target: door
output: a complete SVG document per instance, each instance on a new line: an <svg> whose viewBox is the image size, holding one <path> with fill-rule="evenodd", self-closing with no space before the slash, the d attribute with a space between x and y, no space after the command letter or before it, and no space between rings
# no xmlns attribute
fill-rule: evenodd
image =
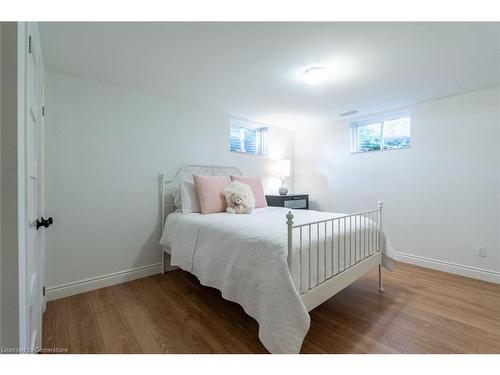
<svg viewBox="0 0 500 375"><path fill-rule="evenodd" d="M38 32L36 25L29 23L27 27L28 35L28 47L26 65L26 147L25 153L26 161L26 211L28 220L26 238L26 286L27 290L26 307L26 329L28 344L33 351L38 351L41 347L42 326L43 286L42 280L43 274L42 254L41 253L42 247L37 223L41 216L42 201L41 196L41 170L40 158L42 127L42 98L43 88L41 84L43 71L40 64L41 60Z"/></svg>

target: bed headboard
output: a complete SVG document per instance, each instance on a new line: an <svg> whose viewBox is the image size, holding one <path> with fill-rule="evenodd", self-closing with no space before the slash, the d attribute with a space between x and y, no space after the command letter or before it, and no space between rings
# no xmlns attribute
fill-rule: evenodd
<svg viewBox="0 0 500 375"><path fill-rule="evenodd" d="M218 176L243 175L240 169L235 167L213 166L191 165L180 168L174 178L169 178L164 174L160 175L161 212L161 231L163 228L167 215L175 211L176 208L175 199L179 189L183 182L187 181L194 183L193 175Z"/></svg>

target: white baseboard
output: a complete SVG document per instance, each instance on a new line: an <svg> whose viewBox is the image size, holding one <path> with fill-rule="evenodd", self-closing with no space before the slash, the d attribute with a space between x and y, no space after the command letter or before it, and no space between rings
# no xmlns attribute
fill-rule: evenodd
<svg viewBox="0 0 500 375"><path fill-rule="evenodd" d="M154 264L130 269L92 278L82 280L47 288L46 299L48 301L54 300L65 297L109 286L161 273L161 263Z"/></svg>
<svg viewBox="0 0 500 375"><path fill-rule="evenodd" d="M69 283L47 288L46 300L50 301L121 283L153 275L161 272L161 263L144 266L105 275ZM454 274L478 279L498 284L500 284L500 272L493 271L429 258L401 252L395 252L396 259L399 261Z"/></svg>
<svg viewBox="0 0 500 375"><path fill-rule="evenodd" d="M396 260L406 263L408 263L445 272L482 280L498 284L500 284L500 272L492 271L470 266L453 263L410 254L401 252L395 252Z"/></svg>

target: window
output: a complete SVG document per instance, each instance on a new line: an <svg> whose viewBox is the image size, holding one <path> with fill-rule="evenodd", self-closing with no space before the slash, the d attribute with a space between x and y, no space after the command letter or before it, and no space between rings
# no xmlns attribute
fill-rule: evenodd
<svg viewBox="0 0 500 375"><path fill-rule="evenodd" d="M266 141L268 128L264 127L250 127L251 125L234 120L232 120L230 130L230 151L259 155L267 155L267 146Z"/></svg>
<svg viewBox="0 0 500 375"><path fill-rule="evenodd" d="M388 115L361 121L351 124L352 136L352 153L385 150L409 148L411 145L410 122L411 124L410 114L406 112Z"/></svg>

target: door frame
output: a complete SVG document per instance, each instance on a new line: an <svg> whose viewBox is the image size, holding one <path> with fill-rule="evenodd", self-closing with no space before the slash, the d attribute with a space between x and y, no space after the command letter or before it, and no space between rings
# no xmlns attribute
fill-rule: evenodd
<svg viewBox="0 0 500 375"><path fill-rule="evenodd" d="M28 335L29 327L29 315L27 285L27 210L26 197L27 193L26 184L27 171L26 166L26 139L27 107L27 94L26 90L27 78L27 66L28 36L27 23L22 22L18 22L17 25L18 32L17 37L17 69L18 85L17 89L18 103L18 119L17 134L18 145L17 149L18 165L18 245L19 252L18 261L19 324L19 350L29 350L30 342Z"/></svg>
<svg viewBox="0 0 500 375"><path fill-rule="evenodd" d="M30 335L29 288L28 252L27 243L29 226L27 181L29 177L27 165L28 161L27 152L27 124L29 108L28 104L27 75L30 41L31 36L31 43L36 43L39 53L39 77L43 75L43 59L37 23L32 22L18 22L17 26L18 32L17 44L18 100L18 185L18 215L19 281L19 348L21 352L30 352L34 349L41 350L42 320L40 316L40 340L38 341L40 348L32 348ZM44 253L39 254L38 275L40 294L45 281L45 264L41 262L45 257L45 243L36 250ZM41 96L38 105L39 115L41 115L43 103L43 79L39 79L39 91L37 95ZM38 188L39 199L42 203L39 210L44 208L43 187L39 183ZM40 181L43 181L44 167L39 165L43 160L39 160L38 172L42 173ZM43 313L45 304L45 298L41 297L40 315ZM44 236L39 236L39 242L44 241ZM40 151L38 157L40 159Z"/></svg>

